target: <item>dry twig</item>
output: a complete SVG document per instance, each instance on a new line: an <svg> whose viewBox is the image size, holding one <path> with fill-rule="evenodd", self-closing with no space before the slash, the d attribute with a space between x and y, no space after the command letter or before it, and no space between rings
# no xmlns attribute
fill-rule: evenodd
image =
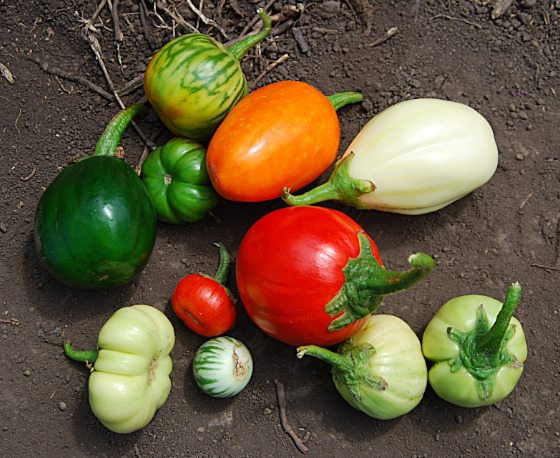
<svg viewBox="0 0 560 458"><path fill-rule="evenodd" d="M104 62L102 52L101 46L95 34L97 30L93 25L93 21L84 19L79 22L84 23L83 33L96 57L106 80L110 90L121 109L127 108L126 107L114 86L113 82ZM132 119L131 124L137 132L144 143L146 145L153 150L155 146L145 135L135 122Z"/></svg>
<svg viewBox="0 0 560 458"><path fill-rule="evenodd" d="M371 43L367 46L372 47L377 46L383 43L393 36L398 32L398 28L397 27L393 27L388 30L387 31L385 35Z"/></svg>
<svg viewBox="0 0 560 458"><path fill-rule="evenodd" d="M368 0L346 0L346 2L350 8L354 11L355 10L356 15L362 15L365 28L364 35L368 36L371 31L373 20L373 16L376 10L377 9L371 6Z"/></svg>
<svg viewBox="0 0 560 458"><path fill-rule="evenodd" d="M280 58L273 62L269 65L266 68L256 79L252 81L249 85L253 89L259 81L269 72L279 65L287 60L288 60L289 56L288 54L283 54Z"/></svg>
<svg viewBox="0 0 560 458"><path fill-rule="evenodd" d="M36 167L33 167L33 168L30 174L24 177L21 177L20 180L23 181L27 181L29 180L35 175L36 171Z"/></svg>
<svg viewBox="0 0 560 458"><path fill-rule="evenodd" d="M120 23L118 11L119 0L112 0L112 5L110 1L111 0L107 0L109 1L109 7L111 14L114 26L115 41L119 42L123 42L123 34L120 28Z"/></svg>
<svg viewBox="0 0 560 458"><path fill-rule="evenodd" d="M281 424L284 431L291 437L295 444L298 449L301 453L305 453L309 451L309 449L297 435L293 429L289 424L287 420L286 411L286 403L284 385L279 381L275 378L275 384L276 384L279 409Z"/></svg>
<svg viewBox="0 0 560 458"><path fill-rule="evenodd" d="M228 39L228 37L224 29L218 24L214 21L206 17L191 1L192 0L186 0L187 3L191 9L204 23L204 24L212 26L218 29L223 36L227 39Z"/></svg>
<svg viewBox="0 0 560 458"><path fill-rule="evenodd" d="M108 100L113 101L115 100L114 96L109 93L94 83L80 76L77 76L58 68L53 66L37 57L29 55L27 58L32 61L39 65L44 72L72 81L79 83L85 86L103 97Z"/></svg>
<svg viewBox="0 0 560 458"><path fill-rule="evenodd" d="M9 83L14 84L15 80L13 75L10 71L4 64L0 63L0 73L1 73L3 77L7 79Z"/></svg>
<svg viewBox="0 0 560 458"><path fill-rule="evenodd" d="M151 49L154 49L160 46L155 38L154 38L149 29L147 18L148 11L144 0L140 0L139 11L140 9L140 18L142 25L144 36L148 43Z"/></svg>
<svg viewBox="0 0 560 458"><path fill-rule="evenodd" d="M439 14L437 15L432 17L431 20L441 18L462 22L473 26L477 28L482 28L479 24L469 21L465 19L453 17L448 15Z"/></svg>

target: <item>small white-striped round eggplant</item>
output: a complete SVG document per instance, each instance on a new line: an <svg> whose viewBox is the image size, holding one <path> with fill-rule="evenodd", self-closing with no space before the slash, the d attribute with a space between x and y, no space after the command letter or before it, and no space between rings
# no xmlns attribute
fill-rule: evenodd
<svg viewBox="0 0 560 458"><path fill-rule="evenodd" d="M193 371L196 383L205 393L213 397L224 398L234 396L243 390L250 380L253 372L253 362L251 354L247 347L237 339L226 336L221 336L209 340L200 346L196 354L193 363Z"/></svg>

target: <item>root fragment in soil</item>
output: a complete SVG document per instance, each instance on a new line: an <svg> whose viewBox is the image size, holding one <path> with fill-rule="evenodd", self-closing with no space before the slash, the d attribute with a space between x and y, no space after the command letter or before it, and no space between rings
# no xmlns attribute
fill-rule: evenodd
<svg viewBox="0 0 560 458"><path fill-rule="evenodd" d="M278 401L281 424L283 429L292 439L294 443L298 449L301 453L305 453L309 451L309 449L304 443L309 436L309 431L306 435L304 439L299 438L293 429L290 425L287 420L286 411L286 405L285 392L284 385L279 380L275 379L275 385L276 383Z"/></svg>

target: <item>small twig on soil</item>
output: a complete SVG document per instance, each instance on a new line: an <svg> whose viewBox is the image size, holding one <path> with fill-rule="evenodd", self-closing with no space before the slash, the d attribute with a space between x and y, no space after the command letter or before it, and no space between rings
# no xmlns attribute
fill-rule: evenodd
<svg viewBox="0 0 560 458"><path fill-rule="evenodd" d="M530 192L527 196L521 203L519 207L520 210L526 205L528 201L532 196L534 193L535 192Z"/></svg>
<svg viewBox="0 0 560 458"><path fill-rule="evenodd" d="M91 23L93 24L97 18L101 11L103 9L107 2L107 0L102 0L100 4L98 6L96 10L90 19Z"/></svg>
<svg viewBox="0 0 560 458"><path fill-rule="evenodd" d="M0 63L0 73L1 73L3 77L7 79L9 83L14 84L15 80L13 75L10 71L4 64Z"/></svg>
<svg viewBox="0 0 560 458"><path fill-rule="evenodd" d="M431 20L435 19L442 18L450 20L462 22L473 26L477 28L481 28L482 26L476 23L469 21L465 19L453 17L447 15L439 14L437 15L432 17Z"/></svg>
<svg viewBox="0 0 560 458"><path fill-rule="evenodd" d="M19 135L19 133L20 133L18 125L18 122L22 114L22 111L20 107L19 112L19 113L15 121L15 127Z"/></svg>
<svg viewBox="0 0 560 458"><path fill-rule="evenodd" d="M146 145L143 150L143 152L140 159L138 163L134 169L136 173L137 173L140 177L143 164L145 161L150 152L150 148ZM159 130L152 139L151 141L155 146L155 141L159 136L164 129L164 128L160 130Z"/></svg>
<svg viewBox="0 0 560 458"><path fill-rule="evenodd" d="M140 74L131 80L123 86L117 91L119 95L123 96L135 91L137 89L138 89L143 86L144 74Z"/></svg>
<svg viewBox="0 0 560 458"><path fill-rule="evenodd" d="M291 28L292 28L295 23L295 19L291 18L280 23L271 30L270 35L271 37L275 37L280 35L286 32Z"/></svg>
<svg viewBox="0 0 560 458"><path fill-rule="evenodd" d="M147 8L144 0L140 0L140 6L139 4L140 13L140 17L144 34L144 36L150 47L152 50L160 46L157 41L150 32L147 20L148 9Z"/></svg>
<svg viewBox="0 0 560 458"><path fill-rule="evenodd" d="M301 453L305 453L309 451L309 449L297 435L293 429L289 424L287 420L286 411L286 403L284 385L279 381L275 378L275 384L276 384L279 409L281 424L284 431L291 437L295 444L298 449Z"/></svg>
<svg viewBox="0 0 560 458"><path fill-rule="evenodd" d="M214 21L206 17L191 1L192 0L186 0L187 3L191 9L204 23L204 24L212 26L218 29L221 34L227 39L228 39L228 37L224 29L218 24Z"/></svg>
<svg viewBox="0 0 560 458"><path fill-rule="evenodd" d="M279 58L266 67L266 68L256 79L252 81L249 85L253 89L259 81L269 72L279 65L287 60L288 60L289 56L288 54L284 54Z"/></svg>
<svg viewBox="0 0 560 458"><path fill-rule="evenodd" d="M377 9L371 6L368 0L346 0L346 2L351 9L355 12L357 16L363 16L363 21L365 26L364 35L368 36L371 31L373 20L373 15Z"/></svg>
<svg viewBox="0 0 560 458"><path fill-rule="evenodd" d="M150 152L150 149L146 146L145 146L142 154L138 164L134 169L136 174L139 176L141 175L142 166Z"/></svg>
<svg viewBox="0 0 560 458"><path fill-rule="evenodd" d="M246 26L243 30L240 35L240 37L243 37L249 33L249 32L260 19L260 16L256 15ZM275 0L271 0L265 5L264 10L266 11L277 1ZM236 41L240 41L238 38Z"/></svg>
<svg viewBox="0 0 560 458"><path fill-rule="evenodd" d="M110 101L114 101L114 96L109 93L97 85L86 79L80 76L76 76L69 73L56 67L51 66L49 63L43 61L37 57L33 56L27 56L28 59L38 64L41 68L41 69L47 73L64 78L65 79L79 83L87 87L94 92L95 92Z"/></svg>
<svg viewBox="0 0 560 458"><path fill-rule="evenodd" d="M113 4L111 9L112 17L114 24L115 39L118 43L123 41L123 34L120 28L120 24L118 10L119 0L113 0Z"/></svg>
<svg viewBox="0 0 560 458"><path fill-rule="evenodd" d="M178 25L183 27L193 32L200 33L197 28L192 25L176 12L176 10L172 11L168 8L164 6L159 6L158 4L158 8L160 8L174 20Z"/></svg>
<svg viewBox="0 0 560 458"><path fill-rule="evenodd" d="M21 181L27 181L29 180L35 175L36 171L36 167L33 167L32 171L31 172L28 176L24 177L20 177Z"/></svg>
<svg viewBox="0 0 560 458"><path fill-rule="evenodd" d="M308 52L309 51L309 47L305 39L301 30L301 29L297 28L293 27L295 28L292 28L292 33L296 42L300 48L300 50L304 53Z"/></svg>
<svg viewBox="0 0 560 458"><path fill-rule="evenodd" d="M377 46L383 43L393 36L398 32L398 28L397 27L393 27L388 30L387 31L385 35L371 43L367 46L372 47Z"/></svg>
<svg viewBox="0 0 560 458"><path fill-rule="evenodd" d="M101 47L97 38L95 35L95 28L92 26L90 21L87 21L84 30L84 34L90 45L95 55L104 75L111 92L122 110L126 107L115 88L111 78L104 63L102 55ZM145 135L135 122L132 119L131 124L137 132L144 143L146 145L152 149L156 149L153 143L149 141Z"/></svg>
<svg viewBox="0 0 560 458"><path fill-rule="evenodd" d="M532 263L531 266L545 269L558 270L558 268L553 266L551 266L541 265L536 263Z"/></svg>
<svg viewBox="0 0 560 458"><path fill-rule="evenodd" d="M270 16L270 19L273 24L276 24L269 34L270 37L274 37L280 35L293 27L297 21L294 17L303 13L303 8L293 5L285 6L280 13ZM250 21L238 37L223 44L226 48L231 46L262 30L262 24L255 26L261 17L257 15ZM301 46L300 47L305 48L307 45L301 36L302 41L297 43ZM265 6L265 11L275 2L270 2L270 4Z"/></svg>

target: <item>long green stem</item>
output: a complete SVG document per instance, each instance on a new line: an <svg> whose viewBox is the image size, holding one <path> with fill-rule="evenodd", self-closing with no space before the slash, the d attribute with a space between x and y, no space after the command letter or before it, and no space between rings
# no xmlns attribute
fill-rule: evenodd
<svg viewBox="0 0 560 458"><path fill-rule="evenodd" d="M510 323L519 301L522 287L517 282L509 287L506 299L493 325L491 327L483 303L477 310L475 328L468 332L450 327L447 330L449 338L459 346L460 351L457 356L449 361L451 372L456 372L464 368L474 377L478 394L481 399L488 400L493 394L496 376L503 366L522 367L515 355L510 353L507 348L507 344L513 337L516 331L515 326Z"/></svg>
<svg viewBox="0 0 560 458"><path fill-rule="evenodd" d="M377 390L384 390L388 387L386 380L379 376L373 374L371 370L370 361L376 353L376 349L370 344L355 345L347 341L340 345L336 353L324 348L313 345L302 346L297 348L297 357L301 359L306 354L316 357L328 363L333 367L332 372L335 383L344 384L357 402L361 401L360 385L368 386Z"/></svg>
<svg viewBox="0 0 560 458"><path fill-rule="evenodd" d="M316 187L301 195L297 196L290 194L290 189L284 188L281 196L285 203L291 206L311 205L329 200L334 200L359 209L370 209L360 198L361 195L375 191L376 187L375 184L368 180L354 178L350 175L349 170L350 165L356 153L351 152L336 162L335 167L328 181Z"/></svg>
<svg viewBox="0 0 560 458"><path fill-rule="evenodd" d="M502 343L507 332L512 318L520 299L521 291L521 285L517 282L508 288L508 292L502 308L490 330L476 343L475 348L477 352L483 352L489 355L497 355L502 347Z"/></svg>
<svg viewBox="0 0 560 458"><path fill-rule="evenodd" d="M363 100L363 96L361 93L353 92L342 92L344 93L339 93L331 95L327 97L332 104L335 110L336 111L342 107L349 104L353 103L357 103Z"/></svg>
<svg viewBox="0 0 560 458"><path fill-rule="evenodd" d="M135 116L141 112L146 108L144 104L138 103L131 106L121 111L114 116L105 129L98 141L93 156L113 156L119 144L124 131L134 116Z"/></svg>
<svg viewBox="0 0 560 458"><path fill-rule="evenodd" d="M352 370L353 366L351 359L324 348L313 345L307 345L305 346L301 346L297 348L297 356L300 360L306 354L322 360L328 363L332 366L344 371Z"/></svg>
<svg viewBox="0 0 560 458"><path fill-rule="evenodd" d="M329 324L329 330L336 331L341 329L357 320L364 318L376 310L379 306L384 296L409 288L431 273L434 267L434 260L426 254L418 253L411 255L408 260L412 268L407 271L389 271L382 267L372 253L371 243L363 231L358 236L360 247L360 253L357 258L350 258L343 270L345 282L341 289L325 307L325 312L336 318Z"/></svg>
<svg viewBox="0 0 560 458"><path fill-rule="evenodd" d="M64 350L67 356L72 359L76 361L88 363L94 363L97 359L98 355L98 351L77 351L72 348L69 341L64 341Z"/></svg>
<svg viewBox="0 0 560 458"><path fill-rule="evenodd" d="M263 29L259 32L246 38L245 39L234 44L228 48L228 52L239 62L250 48L251 48L261 41L270 33L272 21L266 12L263 8L258 8L257 13L265 25L264 26Z"/></svg>
<svg viewBox="0 0 560 458"><path fill-rule="evenodd" d="M214 278L220 285L224 285L227 280L231 261L230 262L230 257L228 252L225 246L221 243L215 243L215 245L219 247L220 251L220 262L217 273Z"/></svg>

